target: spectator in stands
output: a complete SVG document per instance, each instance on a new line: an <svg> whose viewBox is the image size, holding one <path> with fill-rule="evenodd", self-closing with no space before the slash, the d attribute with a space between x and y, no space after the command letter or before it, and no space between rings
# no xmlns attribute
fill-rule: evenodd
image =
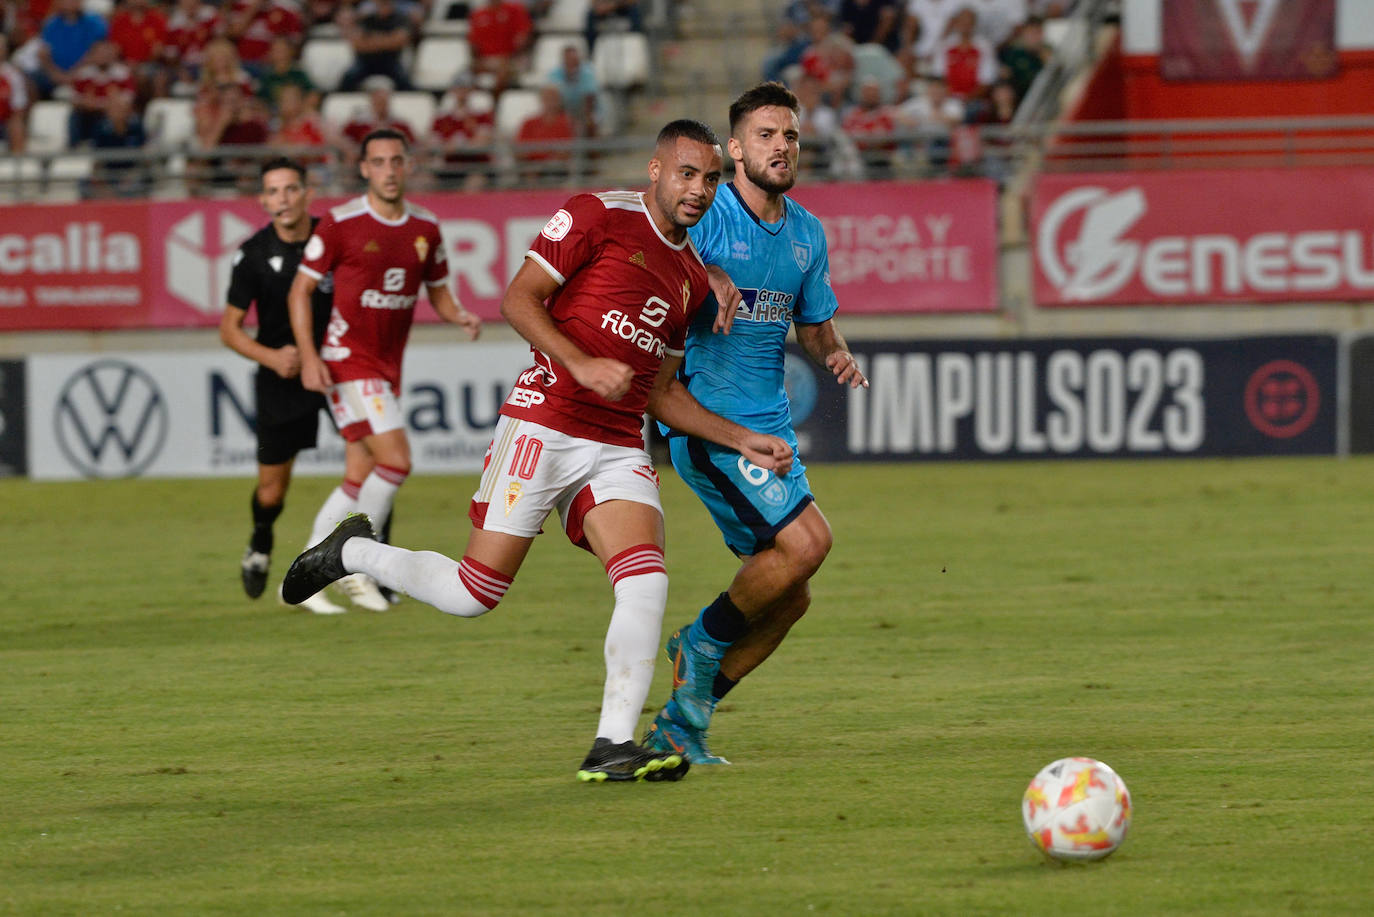
<svg viewBox="0 0 1374 917"><path fill-rule="evenodd" d="M168 19L167 38L163 48L162 82L155 86L155 95L193 95L195 84L199 77L207 46L222 30L224 24L216 7L202 0L176 0L176 4Z"/></svg>
<svg viewBox="0 0 1374 917"><path fill-rule="evenodd" d="M131 102L137 97L137 84L132 70L119 59L118 47L111 40L101 40L92 46L81 65L73 72L71 79L73 109L69 124L69 145L73 147L90 143L94 138L97 127L119 95L128 94Z"/></svg>
<svg viewBox="0 0 1374 917"><path fill-rule="evenodd" d="M115 10L109 21L109 39L117 45L124 63L132 69L138 86L139 98L145 100L153 94L161 70L160 63L168 34L168 22L162 9L147 0L125 0Z"/></svg>
<svg viewBox="0 0 1374 917"><path fill-rule="evenodd" d="M515 0L487 0L475 9L469 15L468 40L472 51L474 72L483 78L479 84L484 83L497 94L513 81L515 75L523 66L524 56L529 48L534 34L534 24L526 8Z"/></svg>
<svg viewBox="0 0 1374 917"><path fill-rule="evenodd" d="M978 34L982 37L995 49L1001 46L1011 38L1016 30L1029 16L1027 0L961 0L967 6L976 13L978 24Z"/></svg>
<svg viewBox="0 0 1374 917"><path fill-rule="evenodd" d="M412 87L402 59L403 51L411 44L413 19L400 10L395 0L376 0L365 10L360 10L357 16L340 17L341 31L353 48L355 60L342 77L340 88L345 91L355 91L369 76L386 76L397 90L409 91Z"/></svg>
<svg viewBox="0 0 1374 917"><path fill-rule="evenodd" d="M288 39L278 38L273 40L269 54L267 67L257 81L257 94L271 110L279 105L281 90L287 86L293 86L301 90L302 94L314 104L318 101L318 94L311 78L300 65L296 48Z"/></svg>
<svg viewBox="0 0 1374 917"><path fill-rule="evenodd" d="M130 93L117 93L112 98L94 132L93 145L97 150L140 149L145 145L147 139L141 118L134 107L134 96ZM99 195L110 194L121 196L145 196L151 188L145 161L140 158L121 159L102 157L97 160L93 171L91 192Z"/></svg>
<svg viewBox="0 0 1374 917"><path fill-rule="evenodd" d="M901 10L898 0L842 0L839 16L840 28L855 44L877 43L894 52L899 49L901 35L900 28Z"/></svg>
<svg viewBox="0 0 1374 917"><path fill-rule="evenodd" d="M389 78L382 75L374 75L364 81L361 88L368 93L368 107L354 112L351 118L342 128L342 134L351 141L350 155L355 157L363 139L374 130L388 128L399 132L405 136L408 146L414 148L417 140L409 123L391 113L390 105L394 87Z"/></svg>
<svg viewBox="0 0 1374 917"><path fill-rule="evenodd" d="M803 55L801 65L803 73L819 80L822 86L822 92L827 101L838 108L846 101L854 77L855 63L851 50L852 42L844 35L833 30L829 17L817 16L808 24L811 43Z"/></svg>
<svg viewBox="0 0 1374 917"><path fill-rule="evenodd" d="M898 126L918 131L923 134L926 161L934 167L942 168L949 163L949 134L955 127L964 123L965 107L961 101L951 96L944 78L931 76L925 79L917 92L896 107Z"/></svg>
<svg viewBox="0 0 1374 917"><path fill-rule="evenodd" d="M227 84L234 84L245 97L253 97L253 79L240 64L235 45L226 39L213 39L205 48L199 74L196 95L196 108L218 106L221 95L221 87ZM198 122L210 116L208 111L196 116Z"/></svg>
<svg viewBox="0 0 1374 917"><path fill-rule="evenodd" d="M642 16L638 0L591 0L588 10L585 31L588 49L592 49L598 36L610 32L643 31Z"/></svg>
<svg viewBox="0 0 1374 917"><path fill-rule="evenodd" d="M888 177L891 173L896 145L892 137L897 125L896 113L893 108L884 102L882 82L875 77L867 77L860 82L857 101L842 112L841 129L858 149L865 165L865 176L872 178Z"/></svg>
<svg viewBox="0 0 1374 917"><path fill-rule="evenodd" d="M27 142L27 115L29 100L27 78L9 59L9 40L7 34L0 30L0 138L6 142L9 154L24 153Z"/></svg>
<svg viewBox="0 0 1374 917"><path fill-rule="evenodd" d="M801 105L799 116L801 134L809 140L800 149L799 168L836 179L856 180L862 178L862 163L857 149L841 129L839 112L824 100L822 83L814 77L803 74L797 82L796 94Z"/></svg>
<svg viewBox="0 0 1374 917"><path fill-rule="evenodd" d="M461 73L444 97L431 127L431 132L442 155L436 170L439 180L448 183L460 183L465 190L476 190L484 186L491 175L491 145L494 140L494 113L490 95L473 89L471 75Z"/></svg>
<svg viewBox="0 0 1374 917"><path fill-rule="evenodd" d="M999 52L999 59L1004 77L1010 82L1018 101L1024 97L1037 76L1052 56L1052 50L1045 44L1043 22L1041 18L1032 15L1016 31L1010 40Z"/></svg>
<svg viewBox="0 0 1374 917"><path fill-rule="evenodd" d="M82 0L55 0L52 14L44 23L40 33L39 68L29 74L34 80L39 96L48 98L57 87L69 85L74 72L94 46L108 36L108 25L101 16L83 11Z"/></svg>
<svg viewBox="0 0 1374 917"><path fill-rule="evenodd" d="M977 33L978 15L969 7L963 7L950 19L947 36L937 47L931 62L931 72L945 78L951 95L966 100L978 97L997 79L997 59L992 45Z"/></svg>
<svg viewBox="0 0 1374 917"><path fill-rule="evenodd" d="M599 136L602 119L599 107L599 86L590 66L582 57L579 47L575 44L570 43L563 48L561 65L547 75L548 82L561 92L564 110L572 117L578 136L583 137Z"/></svg>
<svg viewBox="0 0 1374 917"><path fill-rule="evenodd" d="M946 35L949 21L969 0L907 0L906 12L902 28L901 50L899 54L910 73L920 76L929 70L937 48Z"/></svg>
<svg viewBox="0 0 1374 917"><path fill-rule="evenodd" d="M965 141L961 151L960 136L956 133L954 147L954 159L967 170L976 169L988 177L1003 182L1010 172L1012 154L1010 137L999 131L978 131L974 125L1002 128L1010 125L1016 112L1017 100L1015 89L1009 81L1002 80L993 84L984 100L966 115L971 130L964 136L974 138Z"/></svg>
<svg viewBox="0 0 1374 917"><path fill-rule="evenodd" d="M802 57L811 42L809 27L815 6L813 0L789 0L783 11L774 34L774 44L763 62L762 73L765 81L786 81L793 68L800 68Z"/></svg>
<svg viewBox="0 0 1374 917"><path fill-rule="evenodd" d="M298 84L293 82L281 84L277 93L275 126L268 141L273 147L312 148L324 148L327 142L326 128L320 114L312 107L313 92L309 93ZM306 161L299 150L292 150L293 157Z"/></svg>
<svg viewBox="0 0 1374 917"><path fill-rule="evenodd" d="M196 110L196 138L201 149L210 150L220 146L241 145L261 145L267 142L269 135L268 123L262 105L250 94L246 93L239 82L226 82L216 85L213 100L207 104L198 104Z"/></svg>
<svg viewBox="0 0 1374 917"><path fill-rule="evenodd" d="M556 86L546 85L540 89L540 109L521 124L515 139L517 146L528 144L551 144L559 141L572 142L576 136L574 123L563 107L562 95ZM560 170L557 164L569 161L572 155L565 145L553 148L546 147L532 150L517 149L517 163L522 166L521 175L526 181L537 182L541 177L558 175Z"/></svg>
<svg viewBox="0 0 1374 917"><path fill-rule="evenodd" d="M265 69L272 40L277 37L285 37L298 47L304 39L305 25L299 5L292 0L232 0L226 18L226 34L236 45L241 63L250 73L257 75Z"/></svg>

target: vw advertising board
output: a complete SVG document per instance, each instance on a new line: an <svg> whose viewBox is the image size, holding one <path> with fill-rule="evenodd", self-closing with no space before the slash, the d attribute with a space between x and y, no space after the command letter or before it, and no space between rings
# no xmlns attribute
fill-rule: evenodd
<svg viewBox="0 0 1374 917"><path fill-rule="evenodd" d="M253 476L256 472L252 364L225 349L168 353L39 354L28 358L27 414L30 420L27 459L30 476L36 479L217 476ZM416 472L479 472L497 414L517 375L529 364L529 347L518 343L413 346L408 349L403 367L403 402ZM337 474L343 470L343 444L322 411L320 445L297 458L296 473Z"/></svg>

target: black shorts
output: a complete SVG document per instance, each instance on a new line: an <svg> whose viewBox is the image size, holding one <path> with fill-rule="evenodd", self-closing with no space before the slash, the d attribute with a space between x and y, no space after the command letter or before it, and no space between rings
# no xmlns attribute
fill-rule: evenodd
<svg viewBox="0 0 1374 917"><path fill-rule="evenodd" d="M291 461L299 452L316 446L320 411L327 405L322 395L304 390L296 380L284 380L269 371L259 371L256 388L257 404L257 461L263 465L277 465Z"/></svg>

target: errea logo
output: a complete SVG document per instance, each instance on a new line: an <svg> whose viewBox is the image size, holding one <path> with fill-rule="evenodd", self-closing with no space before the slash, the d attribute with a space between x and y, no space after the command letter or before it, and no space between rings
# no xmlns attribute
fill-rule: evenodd
<svg viewBox="0 0 1374 917"><path fill-rule="evenodd" d="M166 262L165 277L166 289L175 297L200 312L213 316L221 311L234 257L240 244L254 233L254 226L229 211L218 212L211 231L211 222L205 211L197 211L173 225L168 232L165 245Z"/></svg>

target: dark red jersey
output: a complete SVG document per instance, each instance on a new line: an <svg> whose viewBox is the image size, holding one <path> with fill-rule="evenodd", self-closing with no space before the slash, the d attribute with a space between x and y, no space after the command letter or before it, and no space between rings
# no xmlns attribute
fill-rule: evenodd
<svg viewBox="0 0 1374 917"><path fill-rule="evenodd" d="M299 270L318 280L332 270L334 289L333 309L320 352L335 382L372 378L386 379L399 395L401 363L421 285L440 286L448 283L448 264L437 218L429 211L407 202L404 216L395 221L383 219L371 209L365 195L333 208L321 221L306 246Z"/></svg>
<svg viewBox="0 0 1374 917"><path fill-rule="evenodd" d="M709 293L705 267L689 239L678 245L668 242L654 226L640 193L619 191L575 196L548 222L526 255L561 284L547 305L556 327L589 355L616 359L634 368L631 389L619 402L610 402L576 383L567 369L532 347L536 365L522 374L501 412L575 436L621 446L643 446L642 425L649 390L666 355L682 356L687 326Z"/></svg>

